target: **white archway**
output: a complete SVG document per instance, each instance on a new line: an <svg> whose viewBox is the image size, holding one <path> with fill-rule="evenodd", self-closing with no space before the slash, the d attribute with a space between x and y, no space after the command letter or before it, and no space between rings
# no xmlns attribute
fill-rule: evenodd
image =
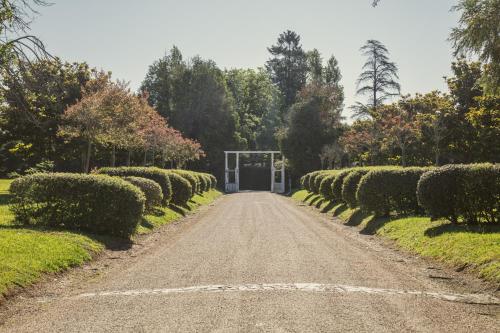
<svg viewBox="0 0 500 333"><path fill-rule="evenodd" d="M239 187L239 154L271 154L271 175L270 173L271 181L271 192L278 193L285 193L285 159L283 155L280 151L224 151L225 155L225 192L239 192L240 188ZM281 154L282 158L282 162L280 170L276 170L274 163L274 154ZM236 164L234 169L229 169L228 164L228 154L235 154L236 158ZM275 182L275 178L276 172L281 172L280 182ZM234 182L230 182L230 174L234 172Z"/></svg>

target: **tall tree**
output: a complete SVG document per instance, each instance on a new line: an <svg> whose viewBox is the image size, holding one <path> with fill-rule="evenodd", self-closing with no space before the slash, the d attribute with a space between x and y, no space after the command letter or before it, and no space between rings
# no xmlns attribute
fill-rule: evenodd
<svg viewBox="0 0 500 333"><path fill-rule="evenodd" d="M460 0L458 4L452 8L455 11L461 11L461 15L458 27L454 28L450 35L450 39L453 43L456 55L471 53L478 55L480 60L487 65L489 70L485 71L485 79L486 87L489 92L499 92L500 80L500 0Z"/></svg>
<svg viewBox="0 0 500 333"><path fill-rule="evenodd" d="M367 104L358 103L352 107L355 116L373 116L377 111L378 106L390 97L400 95L400 86L398 82L398 70L396 65L389 60L389 53L386 47L380 42L376 40L368 40L364 46L360 49L363 55L367 57L367 60L363 66L363 71L360 75L357 81L357 89L356 93L359 95L369 95L369 100Z"/></svg>
<svg viewBox="0 0 500 333"><path fill-rule="evenodd" d="M291 30L287 30L279 35L278 39L276 44L268 48L271 57L266 64L266 68L269 72L273 81L279 88L284 97L284 101L282 115L284 115L287 109L295 102L297 93L303 88L306 83L306 79L308 70L307 57L300 43L300 36Z"/></svg>

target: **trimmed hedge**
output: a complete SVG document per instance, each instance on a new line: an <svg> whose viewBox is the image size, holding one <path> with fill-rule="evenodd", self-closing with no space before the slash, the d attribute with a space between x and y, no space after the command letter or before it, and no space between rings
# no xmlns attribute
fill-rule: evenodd
<svg viewBox="0 0 500 333"><path fill-rule="evenodd" d="M312 189L315 194L320 194L320 190L321 182L330 174L326 173L328 172L322 171L315 176L314 180L314 184L312 185Z"/></svg>
<svg viewBox="0 0 500 333"><path fill-rule="evenodd" d="M337 201L343 201L342 194L342 187L344 179L348 176L352 169L347 169L338 173L331 185L332 198Z"/></svg>
<svg viewBox="0 0 500 333"><path fill-rule="evenodd" d="M214 175L210 174L207 174L211 181L211 189L215 189L217 186L217 179Z"/></svg>
<svg viewBox="0 0 500 333"><path fill-rule="evenodd" d="M98 169L95 173L123 177L132 176L146 178L154 181L159 184L162 190L163 198L163 204L167 205L172 199L172 185L169 177L167 173L163 170L158 168L152 167L103 167L105 168Z"/></svg>
<svg viewBox="0 0 500 333"><path fill-rule="evenodd" d="M331 190L331 186L336 176L336 174L329 174L325 177L324 177L320 185L320 189L319 191L322 196L326 199L328 200L332 200L335 198L333 198Z"/></svg>
<svg viewBox="0 0 500 333"><path fill-rule="evenodd" d="M172 169L168 171L170 171L175 173L183 177L184 178L190 183L192 192L192 196L194 196L194 194L198 193L199 186L200 186L198 178L195 174L196 173L189 171L185 170L173 169Z"/></svg>
<svg viewBox="0 0 500 333"><path fill-rule="evenodd" d="M155 206L160 206L163 200L163 196L161 188L159 184L152 180L146 178L131 176L122 178L125 180L138 187L145 196L146 201L145 202L145 207L148 212L152 210Z"/></svg>
<svg viewBox="0 0 500 333"><path fill-rule="evenodd" d="M199 173L200 184L201 186L200 191L201 193L210 190L210 186L211 182L210 178L205 175L206 174Z"/></svg>
<svg viewBox="0 0 500 333"><path fill-rule="evenodd" d="M417 188L417 184L422 174L430 169L426 168L410 167L412 168L392 169L380 169L372 170L362 177L359 183L356 196L362 210L369 213L373 213L377 216L387 216L393 211L400 214L406 214L413 213L417 214L421 212L418 204L416 192Z"/></svg>
<svg viewBox="0 0 500 333"><path fill-rule="evenodd" d="M134 233L141 220L144 210L145 198L142 192L135 186L121 178L102 175L91 175L60 173L45 173L25 176L14 180L9 190L13 196L11 208L16 217L15 221L20 224L45 226L69 229L83 230L98 234L105 234L119 237L128 238Z"/></svg>
<svg viewBox="0 0 500 333"><path fill-rule="evenodd" d="M172 185L172 203L179 205L184 205L192 198L193 192L190 182L184 178L180 175L169 170L165 170L165 172L168 176Z"/></svg>
<svg viewBox="0 0 500 333"><path fill-rule="evenodd" d="M322 170L318 171L315 171L310 173L309 176L307 183L307 187L308 191L317 193L314 190L314 185L316 176L323 172Z"/></svg>
<svg viewBox="0 0 500 333"><path fill-rule="evenodd" d="M456 224L460 220L467 223L476 223L483 222L498 223L500 219L500 167L492 164L473 164L471 165L450 165L429 171L422 175L417 187L418 202L433 219L445 218Z"/></svg>
<svg viewBox="0 0 500 333"><path fill-rule="evenodd" d="M359 204L356 197L356 193L358 188L359 183L362 177L367 174L371 170L365 169L355 169L357 170L352 170L349 174L345 176L342 185L342 200L347 203L350 208L354 208L360 205Z"/></svg>

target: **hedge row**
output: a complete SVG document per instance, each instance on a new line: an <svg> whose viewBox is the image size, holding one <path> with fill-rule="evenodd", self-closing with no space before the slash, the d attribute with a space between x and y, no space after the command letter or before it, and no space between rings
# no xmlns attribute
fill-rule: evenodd
<svg viewBox="0 0 500 333"><path fill-rule="evenodd" d="M417 189L418 200L420 204L433 219L445 218L456 224L459 220L469 223L487 222L494 223L500 222L500 166L491 164L475 164L471 165L450 165L430 171L424 174L419 181Z"/></svg>
<svg viewBox="0 0 500 333"><path fill-rule="evenodd" d="M106 234L126 238L133 234L141 220L146 199L139 188L126 181L119 178L100 175L66 174L62 173L46 173L25 176L14 180L10 188L13 198L11 204L11 208L16 217L15 222L26 225L35 225L60 228L83 230L98 234Z"/></svg>
<svg viewBox="0 0 500 333"><path fill-rule="evenodd" d="M366 212L381 216L392 213L403 214L421 214L425 211L433 218L446 218L455 223L459 221L470 223L487 222L498 223L500 219L500 167L490 164L473 164L471 165L450 165L439 168L427 168L413 167L409 168L389 167L377 167L355 168L333 171L317 171L304 175L301 179L301 183L305 189L316 194L320 194L328 200L343 202L352 208L359 207ZM321 183L318 190L316 183L319 179Z"/></svg>

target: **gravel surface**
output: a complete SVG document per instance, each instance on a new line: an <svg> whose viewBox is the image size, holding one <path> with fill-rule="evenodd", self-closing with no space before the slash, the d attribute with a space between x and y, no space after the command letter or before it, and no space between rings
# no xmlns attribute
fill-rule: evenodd
<svg viewBox="0 0 500 333"><path fill-rule="evenodd" d="M198 213L143 239L131 249L108 251L103 258L12 299L5 304L0 314L0 332L6 332L252 332L500 332L498 295L483 289L485 285L478 281L394 249L372 236L364 236L284 197L264 192L250 192L226 195Z"/></svg>

